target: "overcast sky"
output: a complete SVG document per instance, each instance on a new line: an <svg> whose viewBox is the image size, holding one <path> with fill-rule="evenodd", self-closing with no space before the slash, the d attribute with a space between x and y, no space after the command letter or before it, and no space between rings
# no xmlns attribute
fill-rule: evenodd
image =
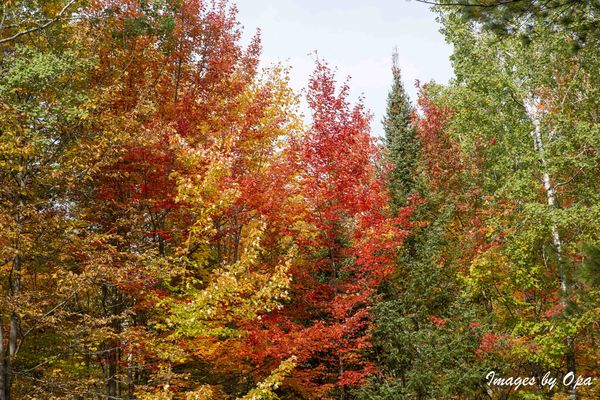
<svg viewBox="0 0 600 400"><path fill-rule="evenodd" d="M263 46L262 65L266 66L279 61L292 66L292 86L298 90L307 86L308 78L314 67L314 51L331 65L338 68L338 82L350 75L350 88L354 99L363 94L366 105L374 115L372 126L373 135L382 135L381 119L384 113L387 95L391 82L391 55L395 45L399 47L399 61L406 87L411 99L415 99L414 81L418 79L423 82L431 80L445 84L453 75L448 57L451 53L451 46L446 43L439 31L440 26L426 4L403 0L236 0L239 11L239 20L244 27L246 40L257 28L261 29Z"/></svg>

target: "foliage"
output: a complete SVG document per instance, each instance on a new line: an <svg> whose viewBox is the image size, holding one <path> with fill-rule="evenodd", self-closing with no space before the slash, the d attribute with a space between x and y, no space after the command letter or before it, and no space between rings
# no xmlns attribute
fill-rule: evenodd
<svg viewBox="0 0 600 400"><path fill-rule="evenodd" d="M419 142L412 121L414 110L405 91L401 78L401 73L398 63L398 49L394 50L392 70L393 80L392 87L388 95L387 112L383 120L385 135L385 142L387 153L387 160L390 165L391 170L388 177L389 185L388 184L395 208L406 204L407 200L416 192L417 169L419 153Z"/></svg>
<svg viewBox="0 0 600 400"><path fill-rule="evenodd" d="M466 21L473 21L481 24L482 28L502 38L517 36L523 43L528 44L533 40L542 41L547 33L559 33L568 36L571 45L571 49L576 51L582 47L588 45L593 47L597 43L598 21L599 3L594 0L581 1L577 0L552 0L541 2L534 0L524 0L516 1L494 0L435 1L417 0L425 3L437 5L441 7L453 9Z"/></svg>
<svg viewBox="0 0 600 400"><path fill-rule="evenodd" d="M456 77L449 85L422 84L416 106L409 103L396 60L385 121L385 148L378 148L370 132L370 115L361 101L350 105L348 82L338 84L329 65L319 60L308 84L309 126L301 124L297 96L289 87L288 69L280 65L259 70L261 44L258 32L244 48L235 7L226 1L182 0L7 1L0 12L0 399L299 399L594 398L600 389L596 381L590 386L509 388L486 383L485 376L491 369L506 376L541 376L546 370L560 379L570 371L597 379L599 308L598 282L600 137L598 113L600 59L597 48L596 3L490 2L439 11L444 35L454 48L452 59Z"/></svg>

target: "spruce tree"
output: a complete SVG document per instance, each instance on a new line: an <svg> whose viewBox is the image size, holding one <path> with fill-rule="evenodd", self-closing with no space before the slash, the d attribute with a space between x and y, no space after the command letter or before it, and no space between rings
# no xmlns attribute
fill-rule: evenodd
<svg viewBox="0 0 600 400"><path fill-rule="evenodd" d="M411 121L413 109L401 79L401 73L398 63L398 51L396 47L393 54L393 63L392 67L393 81L391 89L388 95L387 108L383 121L388 159L392 167L389 179L389 188L392 195L393 204L395 208L402 206L411 195L415 193L415 181L419 144L416 133Z"/></svg>
<svg viewBox="0 0 600 400"><path fill-rule="evenodd" d="M426 167L428 154L412 121L413 109L402 84L397 49L393 56L393 83L388 98L387 114L384 119L388 160L392 167L387 186L392 195L392 206L397 208L407 203L409 197L415 194L428 201L417 206L413 218L416 223L411 237L406 239L398 259L394 279L381 288L381 300L375 307L376 328L374 332L374 344L381 373L369 384L356 393L358 400L441 399L457 396L476 396L485 368L477 363L474 355L478 345L476 332L468 326L477 319L477 309L460 296L461 287L457 275L461 257L457 238L448 233L457 222L456 198L430 184L437 177L432 177Z"/></svg>

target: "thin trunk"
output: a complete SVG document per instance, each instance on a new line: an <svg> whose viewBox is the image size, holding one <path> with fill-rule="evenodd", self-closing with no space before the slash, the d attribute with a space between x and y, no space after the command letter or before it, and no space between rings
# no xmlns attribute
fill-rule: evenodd
<svg viewBox="0 0 600 400"><path fill-rule="evenodd" d="M10 319L9 344L9 354L6 360L5 372L6 374L5 381L6 399L9 400L11 397L11 387L12 383L13 367L16 355L17 349L17 333L19 326L18 318L15 312L13 312Z"/></svg>
<svg viewBox="0 0 600 400"><path fill-rule="evenodd" d="M234 239L234 251L233 262L234 264L238 262L239 258L239 250L241 238L242 229L242 225L240 223L236 229ZM238 224L237 219L236 219L234 224Z"/></svg>
<svg viewBox="0 0 600 400"><path fill-rule="evenodd" d="M542 169L542 179L547 201L548 209L550 214L557 208L556 193L550 175L548 171L548 167L544 152L544 145L542 140L541 125L541 117L540 113L537 109L537 102L531 101L526 106L527 111L534 127L532 134L534 141L534 149L538 154ZM560 281L561 301L565 303L568 290L568 286L563 264L563 259L562 242L557 225L551 215L550 216L552 241L557 255L559 279Z"/></svg>
<svg viewBox="0 0 600 400"><path fill-rule="evenodd" d="M539 102L535 97L525 103L527 112L534 127L532 134L534 141L534 149L538 154L542 169L542 179L546 197L550 217L552 242L557 255L558 269L562 309L566 309L569 289L565 269L563 255L563 246L558 227L552 215L557 206L556 193L548 167L544 152L544 144L542 138L541 125L542 113L539 109ZM574 347L575 338L570 336L567 340L568 353L567 354L567 372L572 371L574 375L576 366ZM572 385L569 389L569 395L571 400L577 400L576 388Z"/></svg>
<svg viewBox="0 0 600 400"><path fill-rule="evenodd" d="M9 354L11 361L13 360L16 355L17 349L17 339L19 327L19 320L17 315L14 310L11 315L10 321L9 344ZM21 286L21 280L20 276L21 272L21 258L18 254L14 259L13 270L13 296L17 296L19 294Z"/></svg>
<svg viewBox="0 0 600 400"><path fill-rule="evenodd" d="M0 316L0 400L7 400L7 396L6 389L7 385L6 366L6 360L7 358L5 353L4 342L4 334L3 327L4 319Z"/></svg>
<svg viewBox="0 0 600 400"><path fill-rule="evenodd" d="M10 400L11 396L12 372L13 366L18 350L18 340L20 325L19 317L13 308L9 320L8 343L8 350L4 346L3 342L0 354L2 358L2 371L0 381L0 389L1 395L0 400ZM18 302L18 298L21 288L21 275L22 265L20 240L23 233L24 218L22 212L25 207L25 200L20 194L18 204L15 204L17 211L16 215L17 233L14 245L16 254L13 260L12 274L12 278L9 282L9 295ZM20 193L25 193L25 179L20 172L17 177ZM4 340L3 329L0 339ZM4 322L0 319L0 325Z"/></svg>
<svg viewBox="0 0 600 400"><path fill-rule="evenodd" d="M106 389L106 400L117 396L117 382L116 377L118 370L119 355L118 350L119 342L112 339L109 339L105 345L107 350L104 356L107 364L105 385ZM112 327L115 333L120 332L120 321L114 316L118 315L119 309L119 300L117 290L114 286L106 283L102 285L103 299L103 307L105 315L108 316L113 317Z"/></svg>
<svg viewBox="0 0 600 400"><path fill-rule="evenodd" d="M178 94L180 82L180 76L181 72L182 60L181 55L178 59L178 62L176 76L175 89L174 100L174 104L177 104L178 100Z"/></svg>
<svg viewBox="0 0 600 400"><path fill-rule="evenodd" d="M162 256L166 255L165 254L165 245L164 240L160 236L159 234L158 243L159 255Z"/></svg>
<svg viewBox="0 0 600 400"><path fill-rule="evenodd" d="M106 387L106 398L109 399L113 397L116 397L117 393L116 386L116 368L115 351L111 349L108 353L107 357L108 363Z"/></svg>
<svg viewBox="0 0 600 400"><path fill-rule="evenodd" d="M344 372L344 365L343 360L341 352L338 356L339 358L339 376L343 376L342 375ZM340 396L340 400L345 400L345 395L346 393L345 386L343 386L341 387Z"/></svg>
<svg viewBox="0 0 600 400"><path fill-rule="evenodd" d="M1 367L0 368L0 400L9 400L11 396L12 369L18 348L19 318L14 310L9 318L8 349L4 348L4 333L2 325L4 320L0 320L0 338L2 342L0 346ZM20 288L21 258L18 254L13 261L13 279L11 283L11 289L13 297L20 292Z"/></svg>
<svg viewBox="0 0 600 400"><path fill-rule="evenodd" d="M336 259L334 253L334 239L329 235L327 236L328 254L331 263L332 273L332 281L334 289L334 301L337 301L338 291L338 275ZM341 352L338 352L338 363L339 367L338 372L338 379L345 373L345 369ZM340 400L345 400L346 395L346 391L343 385L340 390ZM341 318L338 322L342 322Z"/></svg>
<svg viewBox="0 0 600 400"><path fill-rule="evenodd" d="M127 353L126 359L127 361L127 398L133 398L134 392L134 374L135 374L133 361L133 357L132 353Z"/></svg>

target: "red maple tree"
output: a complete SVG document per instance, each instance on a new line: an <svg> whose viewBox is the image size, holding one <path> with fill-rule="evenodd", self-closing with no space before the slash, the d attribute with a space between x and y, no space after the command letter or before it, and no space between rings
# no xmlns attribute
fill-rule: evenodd
<svg viewBox="0 0 600 400"><path fill-rule="evenodd" d="M344 398L349 387L362 383L368 375L377 371L370 357L370 333L372 322L370 311L378 287L393 271L399 246L407 235L409 208L402 209L394 216L388 208L388 195L380 168L380 154L370 134L370 117L360 102L352 108L348 101L349 87L345 84L337 91L334 74L325 63L318 62L309 84L308 102L311 109L313 122L309 131L290 146L288 166L296 173L296 190L302 206L294 223L289 229L298 249L299 257L292 270L291 301L282 308L262 316L260 323L251 327L243 356L252 363L265 366L292 355L297 355L299 364L292 376L286 379L287 388L310 398Z"/></svg>

